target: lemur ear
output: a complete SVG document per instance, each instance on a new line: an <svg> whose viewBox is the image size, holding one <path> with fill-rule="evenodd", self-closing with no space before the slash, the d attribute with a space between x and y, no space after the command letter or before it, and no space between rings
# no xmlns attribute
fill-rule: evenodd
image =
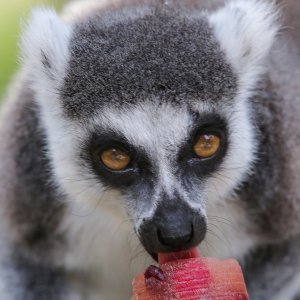
<svg viewBox="0 0 300 300"><path fill-rule="evenodd" d="M209 16L209 21L212 26L216 36L229 61L233 66L236 72L241 75L247 75L244 73L253 73L254 68L258 70L262 62L269 52L279 28L278 15L278 11L273 1L251 0L236 0L228 2L225 6Z"/></svg>
<svg viewBox="0 0 300 300"><path fill-rule="evenodd" d="M63 79L69 56L69 51L68 47L71 36L71 26L63 22L58 16L54 10L42 8L33 11L30 20L23 33L21 41L22 60L30 74L30 77L35 87L39 88L43 88L43 83L48 85L51 84L54 88Z"/></svg>

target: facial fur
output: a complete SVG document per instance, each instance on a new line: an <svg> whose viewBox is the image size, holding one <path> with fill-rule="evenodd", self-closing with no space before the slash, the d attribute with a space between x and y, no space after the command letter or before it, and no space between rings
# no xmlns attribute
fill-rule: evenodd
<svg viewBox="0 0 300 300"><path fill-rule="evenodd" d="M232 1L218 11L211 14L200 12L192 15L170 6L140 6L132 13L125 9L116 16L112 11L103 19L100 15L75 23L63 23L53 11L45 10L35 12L24 36L24 51L25 63L36 71L32 75L32 86L36 94L48 140L52 168L62 193L71 201L86 205L100 201L108 193L114 192L121 209L126 211L137 234L149 252L160 249L144 241L143 225L152 220L159 221L156 216L159 210L175 211L169 222L175 222L178 212L175 206L182 207L201 221L199 227L204 231L197 244L204 238L209 214L219 204L231 199L239 186L251 171L255 156L257 143L251 116L251 105L249 101L252 89L262 72L264 59L270 49L277 30L275 11L272 6L260 2ZM112 172L104 168L97 159L97 151L109 144L120 145L126 149L134 159L134 163L127 172ZM196 158L192 150L197 135L204 129L220 132L222 140L222 147L218 155L206 161ZM36 31L42 19L44 25Z"/></svg>

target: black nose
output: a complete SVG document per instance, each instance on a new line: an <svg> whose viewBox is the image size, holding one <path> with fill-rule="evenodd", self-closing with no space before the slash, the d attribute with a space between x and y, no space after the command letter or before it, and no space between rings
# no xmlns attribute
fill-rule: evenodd
<svg viewBox="0 0 300 300"><path fill-rule="evenodd" d="M140 228L139 233L140 239L146 250L150 253L172 252L189 249L190 248L196 246L204 239L206 232L206 218L198 211L194 210L186 203L178 199L172 199L172 201L162 201L158 206L152 218L145 221Z"/></svg>
<svg viewBox="0 0 300 300"><path fill-rule="evenodd" d="M175 232L169 231L166 227L160 228L157 229L157 233L158 239L161 244L174 249L179 249L184 247L189 244L190 240L191 242L193 238L193 224L190 224L189 228L180 228L179 232Z"/></svg>

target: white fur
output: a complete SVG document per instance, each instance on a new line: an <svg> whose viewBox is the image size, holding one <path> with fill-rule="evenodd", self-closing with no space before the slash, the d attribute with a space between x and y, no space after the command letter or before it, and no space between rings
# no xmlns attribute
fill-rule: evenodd
<svg viewBox="0 0 300 300"><path fill-rule="evenodd" d="M141 254L136 237L129 219L122 207L123 200L117 192L105 192L101 182L90 172L89 168L83 167L78 159L80 140L85 137L85 130L63 119L56 113L50 110L42 115L44 125L46 130L53 171L62 192L68 195L68 211L60 230L67 236L69 247L66 251L66 256L56 263L65 267L70 271L79 270L85 270L95 279L95 294L101 299L128 299L130 291L130 279L136 274L144 269L150 262L144 251ZM50 92L49 96L45 93L43 97L52 97L52 100L57 101ZM47 102L51 100L43 98ZM118 285L118 289L113 288Z"/></svg>
<svg viewBox="0 0 300 300"><path fill-rule="evenodd" d="M20 293L18 286L22 286L22 279L18 273L13 268L9 268L6 266L2 266L1 264L0 269L0 291L1 299L9 300L13 300L18 298Z"/></svg>
<svg viewBox="0 0 300 300"><path fill-rule="evenodd" d="M63 264L70 270L86 271L92 277L96 295L101 295L100 299L129 299L131 291L130 284L133 277L138 273L143 271L152 261L150 257L144 252L133 230L132 225L128 217L123 213L121 203L118 201L119 197L116 192L108 192L107 195L101 195L101 199L92 207L88 205L83 209L84 204L73 203L70 207L61 230L66 232L70 244Z"/></svg>
<svg viewBox="0 0 300 300"><path fill-rule="evenodd" d="M69 5L68 4L65 8L62 15L62 18L68 22L70 22L77 21L86 17L92 13L96 11L99 11L107 7L115 4L121 1L117 0L87 0L85 1L79 0L71 2Z"/></svg>
<svg viewBox="0 0 300 300"><path fill-rule="evenodd" d="M264 60L269 52L279 28L278 21L278 13L274 1L250 0L238 0L236 1L231 1L210 16L209 21L214 30L216 36L229 61L232 65L240 78L240 83L250 90L256 82L263 69Z"/></svg>
<svg viewBox="0 0 300 300"><path fill-rule="evenodd" d="M206 213L209 226L205 241L201 247L201 251L208 255L213 255L220 258L237 257L241 257L247 253L254 244L258 243L257 239L248 233L249 225L247 221L246 213L243 209L240 202L236 201L234 194L236 190L243 181L251 172L252 166L256 158L257 141L251 123L251 112L247 103L247 99L252 93L240 89L237 97L233 99L234 107L225 105L215 106L214 110L219 112L228 122L229 138L229 144L227 153L218 171L213 174L207 179L204 187L205 191L204 197L206 206ZM203 111L203 104L198 104L198 111Z"/></svg>
<svg viewBox="0 0 300 300"><path fill-rule="evenodd" d="M190 124L188 116L183 108L178 111L170 106L156 108L153 104L147 103L128 111L106 109L91 121L89 131L96 126L106 129L111 128L123 134L131 144L141 147L146 151L159 166L161 172L158 191L162 190L171 192L175 188L180 190L180 185L172 174L171 156L176 155L176 150L187 136ZM58 179L64 190L70 197L70 202L74 199L84 207L84 212L74 211L75 215L84 216L90 213L101 202L114 202L115 208L109 211L105 210L105 214L120 210L124 200L117 193L112 197L102 196L103 188L99 180L92 175L89 170L77 165L79 143L84 137L86 132L73 124L64 125L62 120L53 120L48 125L48 134L51 140L54 169ZM235 212L240 211L240 207L234 208L235 204L224 202L224 199L230 198L233 189L240 183L251 168L251 163L254 159L255 147L255 142L249 122L249 115L245 104L240 104L234 114L228 115L231 135L229 153L220 169L219 173L210 178L206 182L206 193L205 197L208 211L208 222L211 215L226 218L230 223L242 225L242 221L245 215ZM243 233L236 235L234 230L221 223L218 227L227 234L227 239L237 237L235 252L225 251L227 245L215 239L208 233L209 244L214 243L213 247L221 250L215 255L223 257L232 255L236 256L244 254L249 248L238 242ZM135 218L139 217L150 218L154 212L156 205L161 199L157 198L152 209L144 212L131 212L131 217ZM185 198L191 206L201 210L205 214L202 201L196 204L194 200ZM166 152L165 147L169 143L173 143L175 153ZM204 113L207 109L203 105L198 107L200 113ZM228 206L227 210L222 209L220 214L221 205ZM250 239L245 242L249 247L252 243ZM141 223L137 221L135 225L137 229ZM221 113L226 115L226 110L223 108ZM99 224L98 233L102 232ZM69 128L68 133L62 133ZM62 136L56 133L61 132ZM80 137L77 141L76 137Z"/></svg>
<svg viewBox="0 0 300 300"><path fill-rule="evenodd" d="M49 9L38 9L33 12L29 23L23 34L22 41L22 55L24 62L24 67L31 82L33 88L36 93L37 102L41 109L41 113L42 123L46 131L49 147L49 152L50 160L58 182L62 180L59 170L55 167L57 163L64 171L64 179L72 180L71 174L75 174L77 165L73 163L69 164L69 157L75 159L74 152L78 146L74 138L78 133L74 127L63 118L62 104L59 98L57 89L60 87L65 76L70 54L69 45L72 33L72 28L61 20L53 10ZM51 66L51 72L42 64L43 59L42 52L45 54ZM79 192L76 188L73 193Z"/></svg>
<svg viewBox="0 0 300 300"><path fill-rule="evenodd" d="M127 110L119 111L107 109L91 122L93 127L97 124L103 128L111 128L118 132L122 133L131 144L137 147L141 147L148 154L158 171L158 186L156 188L155 200L151 210L142 213L138 212L132 212L139 215L132 215L135 217L144 218L148 218L152 216L158 204L162 199L159 198L162 191L172 197L175 189L179 192L185 201L192 207L203 212L203 203L199 198L194 200L190 199L183 194L183 190L178 182L178 179L174 176L173 171L176 163L175 159L178 152L178 146L182 144L188 136L191 124L188 112L183 104L179 109L167 104L163 105L159 105L150 102L146 102ZM136 228L140 226L140 222L136 222Z"/></svg>
<svg viewBox="0 0 300 300"><path fill-rule="evenodd" d="M28 71L34 89L39 92L50 91L54 92L60 85L64 77L70 54L69 45L72 33L72 28L60 19L54 10L40 8L33 11L29 22L23 33L21 43L22 57L25 67ZM45 67L42 62L45 58L45 56L51 65L50 68ZM53 100L48 106L57 104Z"/></svg>
<svg viewBox="0 0 300 300"><path fill-rule="evenodd" d="M149 102L130 110L105 109L99 115L90 121L88 128L84 128L79 124L74 123L61 119L60 115L52 112L44 115L44 121L48 136L50 148L49 152L52 158L54 172L64 191L70 198L75 200L80 203L85 203L90 202L92 207L99 199L104 190L100 180L92 173L88 167L84 168L80 163L79 158L80 143L87 137L88 132L95 130L96 126L103 129L112 129L123 134L129 142L137 147L142 147L149 155L159 171L159 185L157 188L157 194L151 210L143 212L132 211L131 218L149 217L154 213L156 206L161 200L159 197L162 190L171 196L175 187L179 188L177 180L172 173L173 163L172 157L177 154L176 150L187 136L190 122L187 112L183 109L179 110L175 109L168 105L164 107L154 105ZM196 209L201 209L202 205L186 199ZM139 222L136 222L136 228L139 228ZM167 150L169 148L174 149L174 152ZM44 97L50 97L45 94Z"/></svg>
<svg viewBox="0 0 300 300"><path fill-rule="evenodd" d="M249 251L251 249L259 243L258 237L252 234L248 233L247 229L252 225L249 223L247 213L241 205L238 199L232 197L230 201L216 202L212 202L208 197L207 208L208 231L204 240L200 245L201 253L205 256L217 257L221 259L225 259L233 257L242 260Z"/></svg>

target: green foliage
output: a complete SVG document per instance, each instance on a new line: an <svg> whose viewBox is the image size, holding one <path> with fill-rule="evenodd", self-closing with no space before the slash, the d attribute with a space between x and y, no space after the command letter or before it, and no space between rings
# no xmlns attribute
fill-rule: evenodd
<svg viewBox="0 0 300 300"><path fill-rule="evenodd" d="M58 8L65 2L61 0L45 0L41 2L40 0L0 0L0 98L2 97L6 90L8 84L18 68L18 43L21 25L26 21L29 12L31 8L37 5L42 6L49 5Z"/></svg>

